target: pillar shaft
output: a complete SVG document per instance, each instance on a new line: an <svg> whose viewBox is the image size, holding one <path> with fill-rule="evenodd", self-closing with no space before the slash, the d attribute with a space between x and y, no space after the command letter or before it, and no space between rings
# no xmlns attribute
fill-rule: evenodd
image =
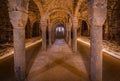
<svg viewBox="0 0 120 81"><path fill-rule="evenodd" d="M49 27L49 46L51 46L52 42L52 36L51 27Z"/></svg>
<svg viewBox="0 0 120 81"><path fill-rule="evenodd" d="M25 71L26 67L25 60L25 29L21 27L22 28L14 28L13 32L14 34L14 64L15 68L14 66L15 70L14 68L15 72L16 78L18 81L23 81L25 78Z"/></svg>
<svg viewBox="0 0 120 81"><path fill-rule="evenodd" d="M87 5L89 5L88 10L89 15L88 16L89 22L91 25L90 33L91 35L91 51L90 49L91 53L91 73L90 71L91 77L91 81L102 81L102 28L104 27L102 27L106 19L107 7L107 0L90 0L89 4Z"/></svg>
<svg viewBox="0 0 120 81"><path fill-rule="evenodd" d="M71 27L69 27L69 38L68 36L69 40L68 43L70 47L71 45Z"/></svg>
<svg viewBox="0 0 120 81"><path fill-rule="evenodd" d="M73 24L73 46L72 44L73 48L73 52L77 52L77 32L78 22L77 17L74 17Z"/></svg>
<svg viewBox="0 0 120 81"><path fill-rule="evenodd" d="M81 37L82 29L82 20L80 20L79 23L80 30L79 33L80 31L79 37Z"/></svg>
<svg viewBox="0 0 120 81"><path fill-rule="evenodd" d="M68 33L69 35L68 29L68 25L67 27L68 23L66 26L66 42L68 42Z"/></svg>
<svg viewBox="0 0 120 81"><path fill-rule="evenodd" d="M75 28L73 28L73 52L77 52L77 29Z"/></svg>
<svg viewBox="0 0 120 81"><path fill-rule="evenodd" d="M46 26L47 26L45 21L41 23L42 35L42 50L45 51L46 51Z"/></svg>
<svg viewBox="0 0 120 81"><path fill-rule="evenodd" d="M91 81L102 81L102 27L98 26L92 26L91 29Z"/></svg>

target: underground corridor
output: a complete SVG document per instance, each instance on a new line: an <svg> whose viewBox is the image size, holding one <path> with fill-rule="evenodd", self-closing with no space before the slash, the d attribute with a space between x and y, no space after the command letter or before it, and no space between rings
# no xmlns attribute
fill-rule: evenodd
<svg viewBox="0 0 120 81"><path fill-rule="evenodd" d="M0 81L120 81L120 5L120 0L1 0L0 3Z"/></svg>

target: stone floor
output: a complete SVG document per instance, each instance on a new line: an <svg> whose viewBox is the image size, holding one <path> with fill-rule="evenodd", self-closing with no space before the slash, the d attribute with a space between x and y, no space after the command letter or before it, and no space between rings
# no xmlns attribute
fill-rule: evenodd
<svg viewBox="0 0 120 81"><path fill-rule="evenodd" d="M27 78L26 81L89 81L89 80L88 76L89 78L88 72L84 63L82 59L82 58L79 53L76 54L71 51L71 49L66 43L63 39L57 39L54 44L50 47L48 49L46 52L42 52L40 51L39 53L34 61L34 62L30 70Z"/></svg>

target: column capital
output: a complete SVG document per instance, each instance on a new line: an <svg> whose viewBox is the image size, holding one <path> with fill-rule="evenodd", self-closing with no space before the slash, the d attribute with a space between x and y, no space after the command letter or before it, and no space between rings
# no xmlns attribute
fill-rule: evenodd
<svg viewBox="0 0 120 81"><path fill-rule="evenodd" d="M99 25L93 24L92 27L97 27L95 28L99 27L102 27L104 25Z"/></svg>
<svg viewBox="0 0 120 81"><path fill-rule="evenodd" d="M73 19L74 22L78 23L78 17L76 16L74 16Z"/></svg>
<svg viewBox="0 0 120 81"><path fill-rule="evenodd" d="M19 11L28 12L28 10L29 0L23 0L19 1L13 0L8 0L8 8L9 12L15 11Z"/></svg>
<svg viewBox="0 0 120 81"><path fill-rule="evenodd" d="M10 22L12 23L13 27L25 27L26 24L28 19L28 14L26 13L21 12L23 11L11 11L13 12L9 12Z"/></svg>
<svg viewBox="0 0 120 81"><path fill-rule="evenodd" d="M47 24L47 21L45 20L41 20L40 23L43 24Z"/></svg>
<svg viewBox="0 0 120 81"><path fill-rule="evenodd" d="M25 29L25 27L15 27L12 29Z"/></svg>
<svg viewBox="0 0 120 81"><path fill-rule="evenodd" d="M42 31L46 31L47 23L45 20L42 20L41 23L41 27Z"/></svg>
<svg viewBox="0 0 120 81"><path fill-rule="evenodd" d="M94 0L96 1L92 1L89 3L89 7L88 11L89 15L88 20L89 18L89 22L91 25L102 26L103 25L106 19L107 13L107 0Z"/></svg>
<svg viewBox="0 0 120 81"><path fill-rule="evenodd" d="M78 20L77 16L74 16L73 21L73 28L78 28Z"/></svg>

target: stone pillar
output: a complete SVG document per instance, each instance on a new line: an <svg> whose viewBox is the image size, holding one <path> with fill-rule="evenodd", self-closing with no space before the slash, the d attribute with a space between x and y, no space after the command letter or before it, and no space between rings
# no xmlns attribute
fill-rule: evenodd
<svg viewBox="0 0 120 81"><path fill-rule="evenodd" d="M91 37L91 47L90 51L91 55L91 81L102 81L102 26L94 26L94 24L91 28L91 33L90 31Z"/></svg>
<svg viewBox="0 0 120 81"><path fill-rule="evenodd" d="M73 48L73 52L77 52L77 33L78 21L77 17L74 17L73 24L73 46L72 44Z"/></svg>
<svg viewBox="0 0 120 81"><path fill-rule="evenodd" d="M79 37L81 37L82 31L82 20L80 20L79 23L80 30L79 33L80 31Z"/></svg>
<svg viewBox="0 0 120 81"><path fill-rule="evenodd" d="M67 22L66 27L66 41L68 44L68 32L69 34L68 30L69 32L68 26L69 24Z"/></svg>
<svg viewBox="0 0 120 81"><path fill-rule="evenodd" d="M104 30L105 28L104 33L104 39L107 40L108 40L109 27L108 24L108 18L105 23L105 26Z"/></svg>
<svg viewBox="0 0 120 81"><path fill-rule="evenodd" d="M25 73L26 67L26 63L25 59L26 61L25 56L25 26L27 22L28 13L27 15L26 13L19 11L13 11L9 12L9 14L10 20L13 26L13 32L14 46L14 67L16 79L18 81L22 81L26 78L25 77L26 71Z"/></svg>
<svg viewBox="0 0 120 81"><path fill-rule="evenodd" d="M51 29L52 31L51 25L50 23L49 26L49 46L51 46L52 42L52 32Z"/></svg>
<svg viewBox="0 0 120 81"><path fill-rule="evenodd" d="M90 44L91 44L90 52L91 56L91 63L90 67L91 65L90 71L91 81L102 81L102 27L105 21L106 17L107 7L106 9L107 5L107 0L96 0L92 1L92 0L91 1L89 5L89 9L88 7L89 13L88 12L89 16L89 21L91 25L91 33L90 31L91 36L90 39L91 37L90 41L91 40Z"/></svg>
<svg viewBox="0 0 120 81"><path fill-rule="evenodd" d="M54 28L52 26L51 31L52 37L51 35L52 44L54 42L53 37L54 36L56 32L53 31Z"/></svg>
<svg viewBox="0 0 120 81"><path fill-rule="evenodd" d="M41 25L42 33L42 50L45 51L46 51L46 32L47 22L45 21L41 21Z"/></svg>
<svg viewBox="0 0 120 81"><path fill-rule="evenodd" d="M26 67L25 60L25 28L23 27L15 27L13 30L14 44L14 62L15 66L14 64L15 68L15 72L16 78L18 81L23 81L25 78L25 71Z"/></svg>
<svg viewBox="0 0 120 81"><path fill-rule="evenodd" d="M69 37L68 43L70 47L71 45L71 26L69 24L69 32L68 30L69 34L68 39Z"/></svg>
<svg viewBox="0 0 120 81"><path fill-rule="evenodd" d="M8 6L10 21L13 26L13 31L14 47L14 67L16 79L16 81L24 81L26 73L25 70L26 70L26 66L25 51L25 27L27 23L28 17L28 8L29 0L25 1L22 1L18 0L20 1L14 0L8 0ZM25 6L22 6L23 5Z"/></svg>

